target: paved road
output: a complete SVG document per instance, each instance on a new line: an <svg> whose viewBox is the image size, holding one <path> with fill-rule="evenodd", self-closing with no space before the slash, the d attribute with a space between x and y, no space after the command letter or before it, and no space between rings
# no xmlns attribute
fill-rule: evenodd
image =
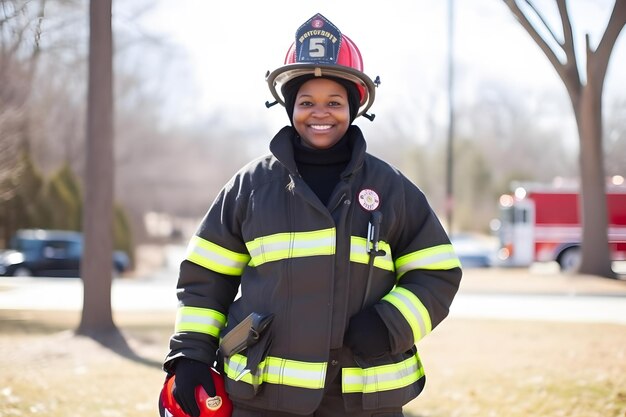
<svg viewBox="0 0 626 417"><path fill-rule="evenodd" d="M72 310L82 309L83 295L83 288L81 279L71 278L1 278L0 283L0 309ZM113 309L122 311L153 310L176 310L175 282L156 279L130 279L118 278L113 281L111 298Z"/></svg>
<svg viewBox="0 0 626 417"><path fill-rule="evenodd" d="M626 296L622 294L583 294L493 293L472 291L459 292L451 309L451 317L511 319L519 319L614 323L626 325ZM1 278L0 283L0 309L76 310L82 309L82 283L80 279L64 278ZM119 278L114 280L112 288L112 306L115 311L174 311L176 307L175 286L176 271L164 270L144 278Z"/></svg>
<svg viewBox="0 0 626 417"><path fill-rule="evenodd" d="M455 300L451 308L451 317L514 319L543 320L577 322L602 322L626 325L626 297L589 295L554 295L532 294L468 294L460 293Z"/></svg>

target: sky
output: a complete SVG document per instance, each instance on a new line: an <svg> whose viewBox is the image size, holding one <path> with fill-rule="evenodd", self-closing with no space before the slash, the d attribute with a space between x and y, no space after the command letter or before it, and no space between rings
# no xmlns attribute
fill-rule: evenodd
<svg viewBox="0 0 626 417"><path fill-rule="evenodd" d="M122 15L149 3L150 7L141 15L142 30L167 39L177 76L167 78L162 87L177 95L176 117L192 122L204 118L217 108L236 119L262 120L273 128L285 125L285 113L277 107L266 109L264 102L272 99L264 79L266 72L281 66L298 27L316 13L323 14L356 43L362 54L366 73L373 79L379 75L382 81L372 111L378 117L390 119L399 107L411 112L431 112L438 123L446 123L447 96L448 2L441 0L350 1L324 0L309 2L280 0L254 1L163 0L147 2L143 0L125 0L126 10L117 10ZM454 0L454 34L453 41L456 100L476 100L485 81L530 91L554 90L565 95L565 90L547 59L515 19L502 0ZM589 32L595 45L608 19L614 0L569 0L570 8L579 45L583 47L583 34ZM626 34L622 33L615 47L605 86L606 93L624 96L626 91ZM558 18L553 0L536 0L540 10L550 10L549 19L558 28Z"/></svg>

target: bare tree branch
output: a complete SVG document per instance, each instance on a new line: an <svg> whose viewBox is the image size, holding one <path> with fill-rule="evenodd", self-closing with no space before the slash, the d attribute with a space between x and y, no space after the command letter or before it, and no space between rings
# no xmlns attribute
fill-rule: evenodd
<svg viewBox="0 0 626 417"><path fill-rule="evenodd" d="M37 18L37 22L35 30L35 44L34 42L35 52L33 53L38 53L40 50L40 43L42 31L42 25L45 15L45 10L46 0L40 0L40 4L39 11Z"/></svg>
<svg viewBox="0 0 626 417"><path fill-rule="evenodd" d="M537 9L533 3L529 0L525 0L526 4L532 9L535 14L540 20L545 28L550 34L551 36L559 45L563 46L563 41L558 38L543 16Z"/></svg>
<svg viewBox="0 0 626 417"><path fill-rule="evenodd" d="M601 78L594 80L599 86L603 84L612 50L621 32L626 25L626 1L616 1L608 23L604 33L595 51L592 50L587 37L587 58L588 74Z"/></svg>
<svg viewBox="0 0 626 417"><path fill-rule="evenodd" d="M557 0L557 3L561 21L564 36L563 49L566 56L566 63L564 63L565 71L570 74L571 79L579 81L580 79L580 75L578 69L572 28L567 7L566 0Z"/></svg>
<svg viewBox="0 0 626 417"><path fill-rule="evenodd" d="M15 18L19 15L23 13L23 12L28 6L28 1L23 3L20 7L15 7L15 2L9 2L5 0L1 0L3 12L3 17L0 21L0 27L9 21ZM14 6L11 13L9 10L8 3Z"/></svg>
<svg viewBox="0 0 626 417"><path fill-rule="evenodd" d="M541 36L533 26L524 12L520 8L516 1L517 0L503 0L523 27L537 44L548 58L549 60L557 70L562 65L555 53L550 46Z"/></svg>
<svg viewBox="0 0 626 417"><path fill-rule="evenodd" d="M520 8L516 0L503 0L522 26L544 53L552 65L563 82L570 96L577 102L582 87L579 78L575 58L566 52L566 56L574 58L573 62L562 63L559 59L555 52L542 36L538 32L532 24L526 15ZM561 13L561 19L567 22L563 24L569 25L569 18L566 10L564 15L563 10L565 0L556 0L563 3L563 5L559 4L559 9ZM536 14L537 9L533 8Z"/></svg>

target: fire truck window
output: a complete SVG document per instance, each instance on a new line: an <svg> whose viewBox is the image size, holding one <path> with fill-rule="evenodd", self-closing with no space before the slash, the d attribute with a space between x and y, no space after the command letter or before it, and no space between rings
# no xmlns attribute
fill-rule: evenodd
<svg viewBox="0 0 626 417"><path fill-rule="evenodd" d="M528 210L526 209L520 208L516 210L515 219L515 223L519 223L523 224L528 222Z"/></svg>

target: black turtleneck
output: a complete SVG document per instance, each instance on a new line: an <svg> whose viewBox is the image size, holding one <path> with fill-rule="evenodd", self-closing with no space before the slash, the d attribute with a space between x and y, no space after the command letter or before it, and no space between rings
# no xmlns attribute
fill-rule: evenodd
<svg viewBox="0 0 626 417"><path fill-rule="evenodd" d="M294 156L297 167L300 174L304 180L315 193L323 204L326 205L335 187L340 179L340 175L346 167L351 157L351 152L348 135L343 135L345 136L329 149L315 149L309 148L302 144L301 138L297 137L294 141Z"/></svg>

